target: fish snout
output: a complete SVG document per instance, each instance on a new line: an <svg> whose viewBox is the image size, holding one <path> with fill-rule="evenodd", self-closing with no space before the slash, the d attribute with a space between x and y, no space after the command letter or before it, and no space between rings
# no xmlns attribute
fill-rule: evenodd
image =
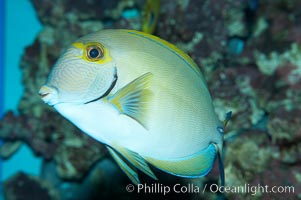
<svg viewBox="0 0 301 200"><path fill-rule="evenodd" d="M46 86L45 85L41 87L39 91L39 96L40 94L41 98L43 101L51 106L58 103L58 93L56 89L48 86Z"/></svg>

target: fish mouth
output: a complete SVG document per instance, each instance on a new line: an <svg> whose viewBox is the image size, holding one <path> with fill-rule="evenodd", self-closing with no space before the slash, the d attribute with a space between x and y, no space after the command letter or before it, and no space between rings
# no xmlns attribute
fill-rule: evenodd
<svg viewBox="0 0 301 200"><path fill-rule="evenodd" d="M38 92L42 100L46 103L51 106L56 105L54 104L58 103L57 93L58 93L56 88L45 85L40 88L39 92Z"/></svg>
<svg viewBox="0 0 301 200"><path fill-rule="evenodd" d="M107 96L108 96L115 86L117 82L118 78L117 72L115 72L114 75L114 79L111 84L107 91L102 95L99 97L90 101L89 101L84 104L88 104L94 102Z"/></svg>

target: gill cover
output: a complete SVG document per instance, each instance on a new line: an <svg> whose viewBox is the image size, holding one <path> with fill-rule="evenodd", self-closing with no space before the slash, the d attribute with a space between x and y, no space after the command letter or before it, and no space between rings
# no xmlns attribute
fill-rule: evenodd
<svg viewBox="0 0 301 200"><path fill-rule="evenodd" d="M112 86L117 76L116 68L112 61L109 51L104 45L96 42L91 42L83 43L79 41L72 44L70 48L66 50L58 60L51 72L46 83L46 87L48 87L56 89L58 93L58 103L66 102L71 103L86 103L94 100L105 94Z"/></svg>

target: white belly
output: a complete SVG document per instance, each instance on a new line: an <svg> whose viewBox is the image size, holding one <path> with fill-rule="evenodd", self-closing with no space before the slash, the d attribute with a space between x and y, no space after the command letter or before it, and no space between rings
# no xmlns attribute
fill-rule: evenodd
<svg viewBox="0 0 301 200"><path fill-rule="evenodd" d="M143 127L143 126L133 119L125 115L119 113L109 102L98 101L87 104L71 104L63 103L55 105L55 109L84 132L100 142L109 145L120 145L138 153L141 155L160 159L177 158L190 155L202 149L202 146L208 146L200 143L207 142L204 137L201 141L195 141L201 138L192 138L196 131L193 126L185 126L179 122L169 123L165 121L160 121L152 120L148 130Z"/></svg>

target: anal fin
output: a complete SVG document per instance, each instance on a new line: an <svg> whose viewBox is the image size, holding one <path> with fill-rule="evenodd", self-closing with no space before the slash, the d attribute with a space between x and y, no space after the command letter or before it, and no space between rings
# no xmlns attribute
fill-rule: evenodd
<svg viewBox="0 0 301 200"><path fill-rule="evenodd" d="M195 178L204 176L208 174L212 168L217 152L217 148L215 144L209 144L208 147L192 155L176 159L162 160L156 159L149 157L145 158L147 162L151 163L151 164L160 169L171 174L178 176L190 178Z"/></svg>
<svg viewBox="0 0 301 200"><path fill-rule="evenodd" d="M149 167L147 163L143 157L142 157L137 153L130 150L124 147L115 145L113 146L111 146L115 149L123 156L127 159L127 161L131 163L132 165L146 174L156 180L158 179Z"/></svg>
<svg viewBox="0 0 301 200"><path fill-rule="evenodd" d="M107 146L107 148L109 152L114 159L122 170L129 178L135 185L138 185L140 182L136 169L128 163L119 155L118 154L115 150L110 147Z"/></svg>

